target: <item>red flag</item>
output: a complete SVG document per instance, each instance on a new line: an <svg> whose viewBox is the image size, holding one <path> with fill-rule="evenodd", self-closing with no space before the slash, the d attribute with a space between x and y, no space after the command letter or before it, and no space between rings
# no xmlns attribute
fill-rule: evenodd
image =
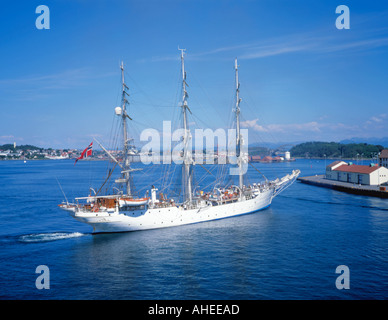
<svg viewBox="0 0 388 320"><path fill-rule="evenodd" d="M81 154L81 156L76 159L74 165L76 164L78 160L89 157L92 155L92 149L93 141Z"/></svg>

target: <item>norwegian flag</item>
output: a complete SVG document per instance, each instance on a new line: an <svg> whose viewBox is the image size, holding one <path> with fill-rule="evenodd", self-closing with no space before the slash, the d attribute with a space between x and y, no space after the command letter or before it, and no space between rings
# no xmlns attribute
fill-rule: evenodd
<svg viewBox="0 0 388 320"><path fill-rule="evenodd" d="M81 156L76 159L74 165L76 164L78 160L80 160L84 158L90 157L92 154L92 149L93 141L81 154Z"/></svg>

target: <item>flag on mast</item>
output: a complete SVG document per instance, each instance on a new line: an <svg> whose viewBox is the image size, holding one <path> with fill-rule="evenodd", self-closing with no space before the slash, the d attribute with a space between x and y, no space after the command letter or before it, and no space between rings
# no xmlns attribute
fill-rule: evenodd
<svg viewBox="0 0 388 320"><path fill-rule="evenodd" d="M76 164L78 160L80 160L84 158L90 157L92 154L92 148L93 142L91 142L91 144L82 152L80 157L76 158L74 165Z"/></svg>

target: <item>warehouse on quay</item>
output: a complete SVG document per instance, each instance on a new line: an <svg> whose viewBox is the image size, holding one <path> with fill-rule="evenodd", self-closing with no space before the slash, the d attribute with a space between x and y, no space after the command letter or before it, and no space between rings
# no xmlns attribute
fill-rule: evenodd
<svg viewBox="0 0 388 320"><path fill-rule="evenodd" d="M347 163L343 161L336 161L326 166L326 172L325 177L326 179L363 185L380 185L388 183L388 170L386 167L380 166L376 164L364 165L358 165L351 163L352 162Z"/></svg>

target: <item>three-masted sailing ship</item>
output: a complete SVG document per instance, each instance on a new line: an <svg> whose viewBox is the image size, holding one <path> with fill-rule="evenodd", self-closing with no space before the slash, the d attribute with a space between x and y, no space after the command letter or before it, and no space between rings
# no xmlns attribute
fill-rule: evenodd
<svg viewBox="0 0 388 320"><path fill-rule="evenodd" d="M65 202L59 205L61 209L69 211L74 218L93 227L93 233L122 232L170 227L232 217L255 212L267 208L271 203L273 198L293 183L301 171L296 170L280 179L244 185L245 170L241 169L247 160L247 155L242 151L244 142L240 130L240 105L238 71L237 58L235 62L236 104L234 109L236 124L236 163L239 177L237 185L231 185L227 187L216 185L212 191L204 194L194 192L193 183L193 168L195 164L189 144L190 135L188 118L190 111L187 101L188 95L186 89L186 74L184 62L184 50L180 48L181 54L182 88L182 102L181 106L183 135L183 148L181 165L183 198L178 201L167 199L157 193L158 189L153 185L145 197L138 197L133 191L132 171L140 170L131 168L130 156L128 155L129 143L127 121L132 120L127 111L127 104L128 88L124 80L124 69L123 62L120 67L122 79L121 107L116 107L115 112L117 116L121 117L123 141L123 159L119 161L97 141L101 147L121 170L121 175L115 182L122 185L122 191L113 194L105 195L97 194L76 198L73 203Z"/></svg>

